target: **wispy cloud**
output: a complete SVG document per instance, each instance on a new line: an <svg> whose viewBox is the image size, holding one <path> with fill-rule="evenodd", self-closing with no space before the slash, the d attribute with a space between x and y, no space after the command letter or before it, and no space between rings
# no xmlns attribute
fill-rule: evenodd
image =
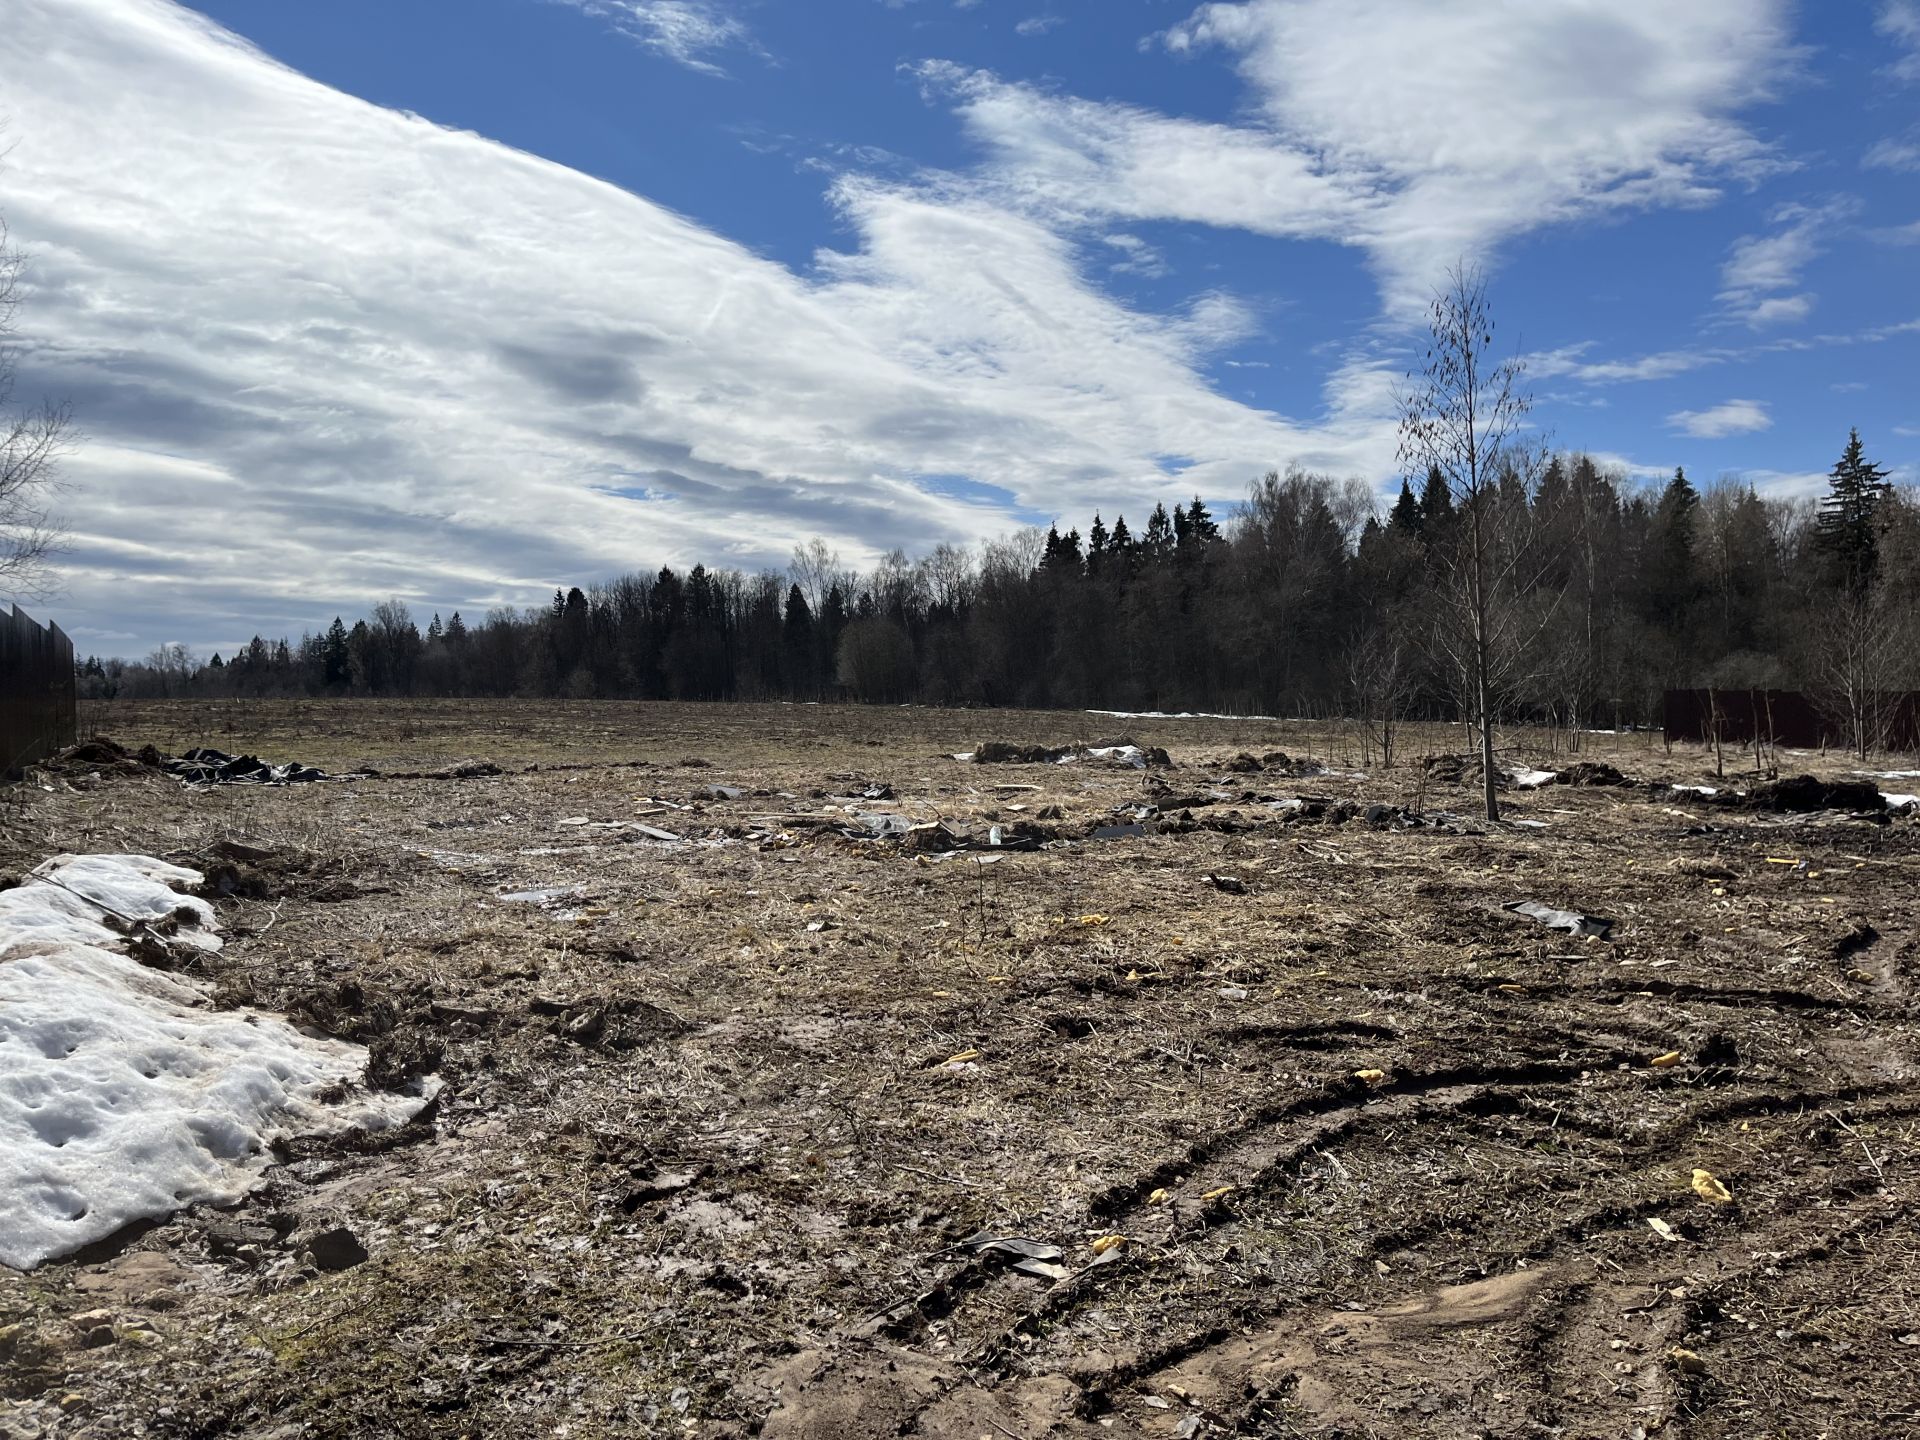
<svg viewBox="0 0 1920 1440"><path fill-rule="evenodd" d="M1056 14L1044 14L1021 19L1014 28L1017 34L1024 37L1031 37L1043 35L1065 23L1066 17Z"/></svg>
<svg viewBox="0 0 1920 1440"><path fill-rule="evenodd" d="M1718 439L1733 435L1755 433L1771 428L1773 421L1764 402L1748 399L1734 399L1704 410L1678 412L1667 417L1669 427L1696 439Z"/></svg>
<svg viewBox="0 0 1920 1440"><path fill-rule="evenodd" d="M1807 318L1818 296L1800 289L1802 271L1825 250L1828 238L1836 228L1859 211L1858 202L1851 197L1839 197L1821 206L1787 205L1776 211L1773 219L1778 228L1770 234L1745 236L1734 243L1722 270L1720 299L1728 313L1757 329Z"/></svg>
<svg viewBox="0 0 1920 1440"><path fill-rule="evenodd" d="M1898 137L1886 137L1876 142L1863 155L1861 163L1865 168L1881 168L1899 171L1920 171L1920 130Z"/></svg>
<svg viewBox="0 0 1920 1440"><path fill-rule="evenodd" d="M982 539L1030 518L1240 493L1249 477L1291 459L1348 473L1382 474L1392 463L1392 413L1347 385L1306 425L1225 398L1206 376L1253 318L1231 295L1204 293L1166 315L1130 309L1087 278L1088 246L992 196L849 177L833 189L851 243L796 273L640 197L498 144L352 99L276 64L188 10L152 0L13 0L0 41L9 112L22 135L7 172L7 215L35 258L23 386L73 397L92 439L70 462L77 543L66 572L74 624L228 646L237 618L279 634L396 593L426 609L532 603L564 580L671 562L779 563L792 542L818 532L854 560L893 546ZM981 477L991 498L958 499L919 484L926 473ZM1161 465L1166 455L1193 457L1176 481Z"/></svg>
<svg viewBox="0 0 1920 1440"><path fill-rule="evenodd" d="M706 74L725 75L724 69L710 57L738 47L760 53L748 27L719 0L555 0L610 23L615 29L648 49L689 68Z"/></svg>
<svg viewBox="0 0 1920 1440"><path fill-rule="evenodd" d="M1896 52L1895 59L1886 69L1897 80L1909 83L1920 83L1920 4L1913 0L1885 0L1876 22L1876 30L1891 42Z"/></svg>

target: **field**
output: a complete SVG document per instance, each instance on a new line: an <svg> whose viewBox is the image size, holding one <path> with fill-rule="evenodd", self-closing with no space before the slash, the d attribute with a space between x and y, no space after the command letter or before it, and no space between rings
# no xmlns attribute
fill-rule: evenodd
<svg viewBox="0 0 1920 1440"><path fill-rule="evenodd" d="M1758 811L1640 784L1509 789L1509 824L1474 821L1474 786L1420 761L1460 748L1457 729L1411 731L1400 764L1363 772L1353 735L1333 724L824 707L321 702L106 706L88 719L123 745L206 746L383 775L307 786L188 788L149 769L64 766L0 803L0 873L62 851L154 853L207 871L230 944L209 967L224 1001L288 1014L446 1084L431 1121L387 1137L291 1145L253 1200L233 1212L196 1211L24 1276L0 1269L0 1436L876 1436L1859 1437L1920 1433L1920 1036L1919 830L1914 819ZM1738 765L1641 736L1592 736L1583 755L1642 781L1745 787ZM1171 766L964 762L986 743L1164 747ZM1528 900L1611 920L1607 938L1562 934L1502 907ZM314 1265L299 1237L347 1226L369 1257L339 1270ZM1844 757L1787 755L1782 773L1846 777ZM1509 759L1562 766L1522 736Z"/></svg>

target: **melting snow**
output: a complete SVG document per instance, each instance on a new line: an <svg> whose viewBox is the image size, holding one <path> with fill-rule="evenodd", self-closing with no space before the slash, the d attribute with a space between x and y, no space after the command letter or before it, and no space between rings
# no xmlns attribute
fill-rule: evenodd
<svg viewBox="0 0 1920 1440"><path fill-rule="evenodd" d="M140 855L56 856L19 887L0 893L0 1263L24 1270L108 1236L136 1220L161 1217L192 1203L232 1204L245 1196L269 1161L274 1136L393 1126L419 1113L423 1098L368 1093L353 1083L367 1063L362 1047L303 1035L281 1019L253 1011L212 1011L202 990L185 979L144 967L125 953L123 937L102 921L179 919L178 939L217 950L210 907L169 887L200 882L199 873Z"/></svg>
<svg viewBox="0 0 1920 1440"><path fill-rule="evenodd" d="M1187 720L1194 719L1262 721L1277 722L1280 717L1269 715L1232 715L1207 712L1131 712L1107 710L1088 710L1088 714L1118 719Z"/></svg>
<svg viewBox="0 0 1920 1440"><path fill-rule="evenodd" d="M1540 788L1553 782L1557 777L1557 772L1552 772L1522 767L1514 770L1511 775L1512 782L1516 787L1524 789Z"/></svg>

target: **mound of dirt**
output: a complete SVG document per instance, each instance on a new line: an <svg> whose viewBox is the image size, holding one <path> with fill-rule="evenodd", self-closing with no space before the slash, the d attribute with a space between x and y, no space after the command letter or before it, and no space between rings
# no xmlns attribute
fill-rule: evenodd
<svg viewBox="0 0 1920 1440"><path fill-rule="evenodd" d="M1805 813L1829 809L1862 812L1884 811L1888 802L1872 781L1822 781L1810 774L1767 783L1755 788L1743 800L1745 808L1781 813Z"/></svg>
<svg viewBox="0 0 1920 1440"><path fill-rule="evenodd" d="M1067 748L1052 749L1040 746L1019 746L1006 742L987 742L977 746L973 753L973 762L977 764L1028 764L1055 763L1073 751Z"/></svg>
<svg viewBox="0 0 1920 1440"><path fill-rule="evenodd" d="M1552 784L1586 786L1628 786L1635 783L1613 766L1604 762L1590 761L1580 761L1558 772Z"/></svg>

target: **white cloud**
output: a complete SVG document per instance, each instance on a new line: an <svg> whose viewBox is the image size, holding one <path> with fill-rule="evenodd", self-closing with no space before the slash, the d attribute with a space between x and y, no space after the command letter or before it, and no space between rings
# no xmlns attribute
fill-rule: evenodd
<svg viewBox="0 0 1920 1440"><path fill-rule="evenodd" d="M1910 83L1920 83L1920 5L1913 0L1886 0L1876 23L1876 30L1891 41L1897 52L1895 60L1888 68L1888 73L1899 80Z"/></svg>
<svg viewBox="0 0 1920 1440"><path fill-rule="evenodd" d="M1818 297L1798 289L1802 270L1824 252L1828 235L1858 210L1858 201L1842 196L1819 207L1792 205L1780 207L1773 219L1781 228L1770 234L1746 236L1735 242L1722 269L1720 300L1728 312L1754 328L1801 320L1810 313Z"/></svg>
<svg viewBox="0 0 1920 1440"><path fill-rule="evenodd" d="M1876 142L1863 156L1861 164L1868 168L1882 168L1900 171L1920 171L1920 132L1912 132L1902 137L1886 137Z"/></svg>
<svg viewBox="0 0 1920 1440"><path fill-rule="evenodd" d="M973 134L994 152L985 180L1029 206L1068 222L1148 218L1233 226L1272 236L1327 239L1367 251L1395 316L1416 316L1447 266L1462 258L1490 260L1501 242L1544 225L1617 210L1710 203L1727 177L1754 177L1780 161L1736 120L1789 61L1785 0L1570 0L1556 5L1516 6L1508 0L1463 0L1442 7L1408 0L1248 0L1204 6L1160 37L1180 57L1218 48L1233 55L1258 104L1248 123L1228 125L1176 118L1122 104L1078 99L937 62L920 68L933 88L950 96Z"/></svg>
<svg viewBox="0 0 1920 1440"><path fill-rule="evenodd" d="M1756 433L1771 428L1773 422L1764 402L1747 399L1734 399L1705 410L1678 412L1668 417L1668 426L1695 439L1718 439L1733 435Z"/></svg>
<svg viewBox="0 0 1920 1440"><path fill-rule="evenodd" d="M708 56L736 47L758 50L746 25L718 0L557 0L608 22L618 31L651 50L689 68L716 76L726 72Z"/></svg>
<svg viewBox="0 0 1920 1440"><path fill-rule="evenodd" d="M851 558L997 534L1027 514L1074 516L1190 495L1235 496L1253 475L1294 459L1348 473L1383 474L1393 463L1392 410L1347 381L1310 424L1251 409L1214 391L1202 371L1250 331L1252 315L1229 295L1202 295L1170 317L1129 310L1085 280L1085 247L990 196L845 180L834 194L858 247L797 274L644 199L493 142L360 102L289 71L187 10L153 0L13 0L0 42L15 144L6 178L8 219L34 256L22 385L73 397L90 441L70 462L75 537L63 623L216 648L300 629L396 593L425 611L538 601L558 582L673 562L779 563L794 541L819 532ZM1005 491L999 504L952 498L918 477L962 474ZM1160 466L1169 454L1194 458L1176 480Z"/></svg>
<svg viewBox="0 0 1920 1440"><path fill-rule="evenodd" d="M1443 267L1460 256L1483 259L1504 239L1543 225L1609 209L1702 203L1714 197L1719 178L1765 166L1769 152L1732 117L1765 95L1788 55L1785 5L1727 0L1675 5L1663 0L1571 0L1555 5L1515 5L1503 0L1471 0L1440 6L1393 0L1250 0L1203 6L1165 38L1180 54L1215 45L1235 52L1273 133L1315 158L1322 170L1379 203L1358 239L1371 250L1390 295L1423 297Z"/></svg>
<svg viewBox="0 0 1920 1440"><path fill-rule="evenodd" d="M1570 377L1587 384L1657 381L1722 363L1731 357L1728 351L1694 349L1659 352L1627 360L1589 361L1582 358L1591 347L1589 342L1528 357L1529 374L1538 378Z"/></svg>
<svg viewBox="0 0 1920 1440"><path fill-rule="evenodd" d="M1047 14L1030 17L1022 20L1014 27L1017 34L1023 37L1031 37L1043 35L1065 23L1066 17L1055 14Z"/></svg>

